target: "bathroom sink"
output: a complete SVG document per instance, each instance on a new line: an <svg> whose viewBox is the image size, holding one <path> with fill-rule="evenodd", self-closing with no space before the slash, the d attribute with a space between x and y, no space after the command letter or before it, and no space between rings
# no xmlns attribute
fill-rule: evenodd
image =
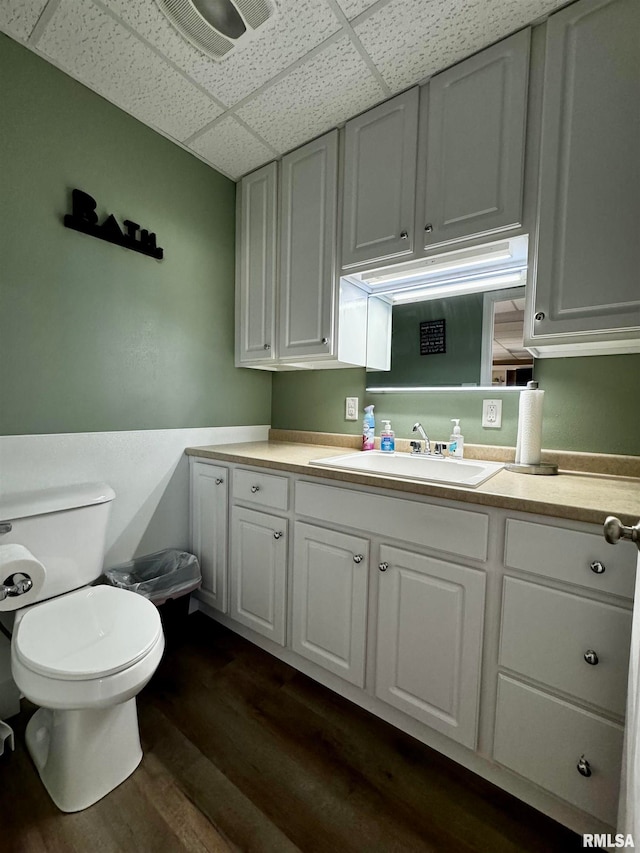
<svg viewBox="0 0 640 853"><path fill-rule="evenodd" d="M335 470L343 470L402 478L420 482L429 482L474 488L483 483L504 467L502 463L473 460L460 460L416 454L400 453L391 454L380 451L360 451L355 453L320 459L312 460L308 463L313 466Z"/></svg>

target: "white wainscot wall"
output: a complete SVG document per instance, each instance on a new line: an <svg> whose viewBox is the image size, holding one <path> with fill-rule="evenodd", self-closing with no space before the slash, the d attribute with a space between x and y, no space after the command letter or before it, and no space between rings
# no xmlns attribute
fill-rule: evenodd
<svg viewBox="0 0 640 853"><path fill-rule="evenodd" d="M189 479L188 460L184 453L185 447L264 440L268 437L268 425L41 435L0 436L0 490L1 494L86 482L106 482L117 494L112 506L107 535L105 568L138 556L169 547L187 548L189 543Z"/></svg>

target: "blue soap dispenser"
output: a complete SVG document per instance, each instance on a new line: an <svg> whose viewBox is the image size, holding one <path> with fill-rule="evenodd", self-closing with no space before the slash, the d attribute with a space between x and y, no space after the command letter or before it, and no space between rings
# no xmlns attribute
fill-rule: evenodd
<svg viewBox="0 0 640 853"><path fill-rule="evenodd" d="M383 420L383 429L380 435L380 448L382 452L393 453L395 450L395 433L391 428L391 424L389 420Z"/></svg>

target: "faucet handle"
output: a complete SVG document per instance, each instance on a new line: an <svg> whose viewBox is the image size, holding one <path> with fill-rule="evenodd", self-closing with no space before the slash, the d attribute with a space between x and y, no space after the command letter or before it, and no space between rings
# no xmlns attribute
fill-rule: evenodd
<svg viewBox="0 0 640 853"><path fill-rule="evenodd" d="M421 452L420 445L420 441L410 441L411 451L411 453L416 454L422 453Z"/></svg>

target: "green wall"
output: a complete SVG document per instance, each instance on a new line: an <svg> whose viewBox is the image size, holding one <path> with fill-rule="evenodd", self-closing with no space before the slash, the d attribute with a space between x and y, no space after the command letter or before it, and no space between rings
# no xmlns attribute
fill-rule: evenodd
<svg viewBox="0 0 640 853"><path fill-rule="evenodd" d="M390 418L397 436L408 438L414 421L420 420L434 440L446 439L451 431L450 417L459 417L465 440L471 443L515 446L517 431L518 392L451 391L390 394L366 394L367 375L364 369L275 374L273 381L272 427L360 434L361 422L344 421L344 397L359 396L361 413L364 402L375 404L378 433L382 418ZM632 389L640 370L640 354L537 360L534 373L545 392L543 446L549 449L640 455L640 432L637 401ZM485 429L481 427L482 400L489 396L503 399L503 424L501 430Z"/></svg>
<svg viewBox="0 0 640 853"><path fill-rule="evenodd" d="M484 294L480 293L392 306L392 357L391 370L371 372L368 376L368 383L377 386L415 386L479 384L480 380L482 341L483 303ZM446 353L420 355L420 322L445 319Z"/></svg>
<svg viewBox="0 0 640 853"><path fill-rule="evenodd" d="M234 183L0 33L0 132L2 226L0 232L0 434L18 434L193 427L270 422L271 375L233 367L234 305ZM62 218L70 209L70 194L75 186L96 198L100 220L112 212L120 223L128 217L156 233L166 259L158 261L63 227Z"/></svg>

